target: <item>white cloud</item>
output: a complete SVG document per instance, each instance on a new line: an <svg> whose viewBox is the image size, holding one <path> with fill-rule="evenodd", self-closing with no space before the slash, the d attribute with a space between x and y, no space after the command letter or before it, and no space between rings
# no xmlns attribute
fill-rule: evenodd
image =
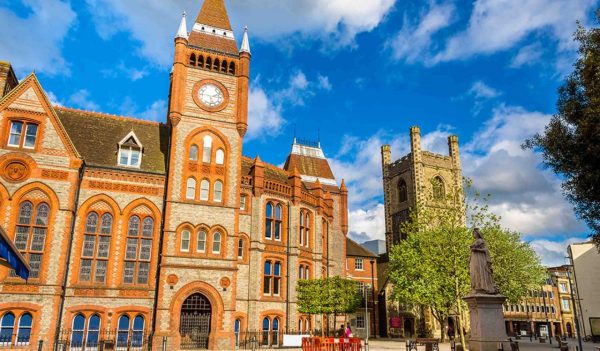
<svg viewBox="0 0 600 351"><path fill-rule="evenodd" d="M359 33L372 30L380 23L394 4L395 0L297 0L291 1L269 0L237 0L226 2L235 32L240 36L242 27L246 25L250 28L251 40L261 40L271 42L281 42L281 38L298 35L304 39L320 40L327 44L328 48L353 45L355 36ZM142 43L138 52L151 62L166 67L172 62L173 38L178 27L182 12L186 10L189 15L188 26L194 21L202 3L196 0L181 0L177 2L160 0L85 0L93 14L93 20L101 37L107 39L120 32L128 32L132 38Z"/></svg>
<svg viewBox="0 0 600 351"><path fill-rule="evenodd" d="M449 26L454 19L456 10L453 4L448 2L440 4L430 1L429 8L420 15L416 21L411 21L412 15L405 14L402 28L398 34L392 39L385 44L392 49L394 58L398 60L404 60L409 63L413 63L422 60L425 55L432 49L432 37L441 30Z"/></svg>
<svg viewBox="0 0 600 351"><path fill-rule="evenodd" d="M62 55L61 48L63 42L72 26L76 21L76 15L69 3L57 0L24 0L23 4L31 11L27 16L22 17L0 4L0 58L11 62L19 74L23 74L29 71L34 70L50 75L69 75L69 65Z"/></svg>
<svg viewBox="0 0 600 351"><path fill-rule="evenodd" d="M140 108L139 106L131 97L127 96L118 107L119 112L121 115L134 117L152 121L162 122L166 121L167 117L167 101L160 99L153 102L148 106L144 108Z"/></svg>
<svg viewBox="0 0 600 351"><path fill-rule="evenodd" d="M585 241L585 238L571 238L561 241L555 241L544 239L537 239L530 242L531 247L538 253L542 260L542 264L550 267L563 265L568 263L566 258L567 256L567 248L569 244Z"/></svg>
<svg viewBox="0 0 600 351"><path fill-rule="evenodd" d="M480 80L477 80L472 86L467 93L467 94L472 96L477 99L491 99L499 96L501 93Z"/></svg>
<svg viewBox="0 0 600 351"><path fill-rule="evenodd" d="M384 206L382 203L378 203L367 209L358 208L349 212L349 236L358 242L363 242L369 240L377 239L384 240L385 238L385 225Z"/></svg>
<svg viewBox="0 0 600 351"><path fill-rule="evenodd" d="M249 97L248 124L248 128L246 136L246 140L261 138L267 133L271 136L275 136L279 134L285 123L285 121L281 115L282 107L273 103L269 98L263 88L255 81L250 88Z"/></svg>
<svg viewBox="0 0 600 351"><path fill-rule="evenodd" d="M104 77L117 78L122 75L126 77L132 81L136 81L141 79L148 75L148 69L145 67L140 68L126 66L122 60L118 65L113 68L105 69L101 71Z"/></svg>
<svg viewBox="0 0 600 351"><path fill-rule="evenodd" d="M318 74L315 81L309 80L302 71L297 71L289 77L287 86L281 89L268 92L262 87L259 76L251 84L249 95L248 128L246 140L261 139L266 135L275 136L279 134L286 123L283 113L286 108L293 106L304 106L307 100L311 99L320 91L327 91L331 90L331 85L327 77Z"/></svg>
<svg viewBox="0 0 600 351"><path fill-rule="evenodd" d="M421 63L427 66L450 61L467 59L479 55L489 55L511 49L524 44L531 35L547 37L556 43L559 62L561 56L572 54L576 46L572 39L572 35L576 28L576 20L586 23L597 2L593 0L563 1L535 0L475 0L466 27L457 30L453 24L455 10L451 4L429 1L416 22L410 20L416 16L406 13L402 27L388 46L392 48L393 56L396 60L403 60L409 63ZM516 67L540 59L541 50L536 50L535 43L523 48L515 57L512 64ZM450 33L436 39L436 34L443 30Z"/></svg>
<svg viewBox="0 0 600 351"><path fill-rule="evenodd" d="M434 57L432 61L437 62L468 58L480 54L489 54L506 50L518 44L530 34L536 32L548 34L557 40L559 50L573 49L572 34L575 29L576 20L586 21L590 10L596 5L596 0L564 1L530 0L477 0L474 5L468 26L465 30L452 36L447 42L445 48Z"/></svg>
<svg viewBox="0 0 600 351"><path fill-rule="evenodd" d="M462 161L464 175L473 179L475 189L485 194L491 194L490 210L501 216L503 225L531 236L543 236L568 233L580 233L585 230L584 225L576 219L571 206L563 197L559 178L549 170L540 167L542 160L540 155L528 150L523 150L521 146L525 139L542 130L552 116L546 114L528 111L520 107L509 107L502 105L494 110L492 118L485 123L482 129L476 132L474 138L463 146Z"/></svg>
<svg viewBox="0 0 600 351"><path fill-rule="evenodd" d="M99 104L91 100L89 91L85 89L80 89L71 95L68 99L68 103L74 106L85 110L94 111L98 111L100 108Z"/></svg>
<svg viewBox="0 0 600 351"><path fill-rule="evenodd" d="M543 46L539 43L535 43L533 44L527 45L521 48L511 61L510 68L518 68L524 66L528 66L533 64L537 62L541 57L543 53Z"/></svg>

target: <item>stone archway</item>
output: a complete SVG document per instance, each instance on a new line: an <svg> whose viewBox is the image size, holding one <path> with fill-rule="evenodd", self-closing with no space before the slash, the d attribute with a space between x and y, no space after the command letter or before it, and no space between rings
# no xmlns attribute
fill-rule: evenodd
<svg viewBox="0 0 600 351"><path fill-rule="evenodd" d="M207 297L200 293L194 293L186 298L181 306L180 315L179 332L181 337L180 346L181 349L208 349L209 345L209 337L211 329L212 306Z"/></svg>

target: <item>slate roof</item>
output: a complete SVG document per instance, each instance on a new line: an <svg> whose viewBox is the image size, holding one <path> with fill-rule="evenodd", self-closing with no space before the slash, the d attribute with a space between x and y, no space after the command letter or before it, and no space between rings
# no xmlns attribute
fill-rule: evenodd
<svg viewBox="0 0 600 351"><path fill-rule="evenodd" d="M273 180L282 183L287 184L289 176L288 172L274 165L267 163L263 162L264 166L264 171L265 179L269 180ZM242 155L242 165L241 176L251 176L251 170L254 164L254 159Z"/></svg>
<svg viewBox="0 0 600 351"><path fill-rule="evenodd" d="M346 256L359 257L371 257L376 258L379 256L378 255L370 251L361 245L349 238L346 238Z"/></svg>
<svg viewBox="0 0 600 351"><path fill-rule="evenodd" d="M335 179L335 178L327 160L327 159L320 158L302 155L290 154L286 160L284 167L285 170L292 171L294 166L295 166L302 175L312 176L322 178L331 179Z"/></svg>
<svg viewBox="0 0 600 351"><path fill-rule="evenodd" d="M232 29L230 22L224 2L224 0L205 0L196 20L196 23L204 24L215 27L232 31Z"/></svg>
<svg viewBox="0 0 600 351"><path fill-rule="evenodd" d="M218 36L210 34L192 31L189 36L188 41L190 45L202 48L216 51L234 55L238 55L237 43L233 40Z"/></svg>
<svg viewBox="0 0 600 351"><path fill-rule="evenodd" d="M56 113L78 152L83 158L88 166L95 166L115 168L131 171L138 171L159 174L166 174L167 156L169 137L169 127L163 124L131 118L114 116L110 115L55 106ZM132 131L135 133L143 146L142 162L140 168L125 167L119 166L117 162L118 152L118 143Z"/></svg>

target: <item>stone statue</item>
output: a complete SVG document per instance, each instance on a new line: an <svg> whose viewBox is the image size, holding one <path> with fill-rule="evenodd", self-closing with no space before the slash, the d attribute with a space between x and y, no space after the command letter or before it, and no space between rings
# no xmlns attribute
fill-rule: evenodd
<svg viewBox="0 0 600 351"><path fill-rule="evenodd" d="M492 272L492 266L488 249L486 244L478 228L473 230L474 243L471 246L470 266L471 286L471 294L478 294L495 295L500 293L495 283Z"/></svg>

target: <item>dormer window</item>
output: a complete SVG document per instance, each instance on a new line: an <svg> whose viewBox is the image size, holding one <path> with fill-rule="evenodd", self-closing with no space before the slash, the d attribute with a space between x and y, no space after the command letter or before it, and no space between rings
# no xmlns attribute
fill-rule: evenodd
<svg viewBox="0 0 600 351"><path fill-rule="evenodd" d="M143 146L133 131L132 130L125 138L119 142L119 147L118 162L119 166L131 167L135 167L139 168L141 164Z"/></svg>

